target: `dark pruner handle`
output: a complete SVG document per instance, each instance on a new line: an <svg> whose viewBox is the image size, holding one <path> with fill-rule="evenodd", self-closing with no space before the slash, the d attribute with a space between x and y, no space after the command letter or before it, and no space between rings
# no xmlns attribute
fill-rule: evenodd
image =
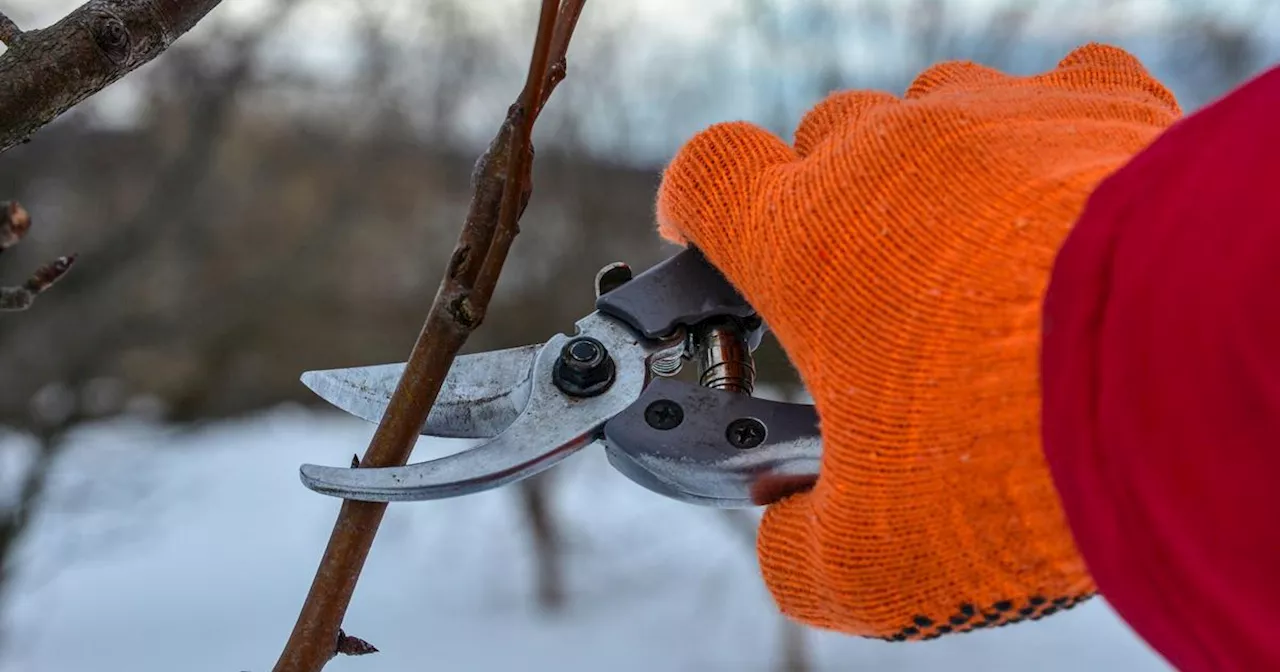
<svg viewBox="0 0 1280 672"><path fill-rule="evenodd" d="M704 387L674 379L659 378L652 381L638 400L604 426L607 455L613 466L633 481L653 491L684 502L724 508L745 508L770 504L812 486L819 473L822 448L816 411L812 405L777 402Z"/></svg>
<svg viewBox="0 0 1280 672"><path fill-rule="evenodd" d="M734 317L744 319L754 316L756 311L697 248L689 247L598 297L596 304L597 310L619 319L647 338L658 338L669 335L678 327L690 327L714 317Z"/></svg>

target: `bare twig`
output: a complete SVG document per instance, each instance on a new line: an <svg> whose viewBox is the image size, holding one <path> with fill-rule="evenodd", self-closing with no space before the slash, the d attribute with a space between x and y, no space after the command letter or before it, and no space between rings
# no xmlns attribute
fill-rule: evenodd
<svg viewBox="0 0 1280 672"><path fill-rule="evenodd" d="M24 311L31 306L36 296L47 289L65 275L75 261L75 254L61 257L37 269L22 285L14 287L0 287L0 311ZM19 243L31 228L31 216L17 201L0 202L0 253Z"/></svg>
<svg viewBox="0 0 1280 672"><path fill-rule="evenodd" d="M27 279L23 285L14 287L0 287L0 311L20 311L25 310L31 306L36 296L51 286L70 269L75 260L75 255L61 257L41 267Z"/></svg>
<svg viewBox="0 0 1280 672"><path fill-rule="evenodd" d="M20 40L8 34L18 28L10 21L0 29L9 48L0 58L0 153L24 141L39 129L79 103L161 54L209 13L222 0L90 0L50 27L18 33Z"/></svg>
<svg viewBox="0 0 1280 672"><path fill-rule="evenodd" d="M22 37L23 32L15 22L2 12L0 12L0 43L10 47L15 44L18 39Z"/></svg>
<svg viewBox="0 0 1280 672"><path fill-rule="evenodd" d="M516 231L516 223L530 194L531 130L537 114L558 81L548 65L562 61L585 0L543 0L529 71L524 89L473 173L473 199L440 287L387 409L359 466L366 468L405 465L452 362L472 331L481 324L501 267ZM278 672L318 672L335 655L334 646L350 599L386 508L386 503L344 501L309 592L290 637L274 669Z"/></svg>
<svg viewBox="0 0 1280 672"><path fill-rule="evenodd" d="M536 107L535 118L541 111L543 106L556 86L567 76L567 49L584 6L586 0L563 0L560 10L561 20L557 21L555 32L552 39L552 50L553 58L551 62L546 84L547 90Z"/></svg>

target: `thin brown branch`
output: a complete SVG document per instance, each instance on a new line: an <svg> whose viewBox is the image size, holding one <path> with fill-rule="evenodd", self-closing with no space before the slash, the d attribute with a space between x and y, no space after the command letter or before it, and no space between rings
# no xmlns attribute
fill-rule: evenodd
<svg viewBox="0 0 1280 672"><path fill-rule="evenodd" d="M559 15L564 19L557 21L555 33L552 39L552 53L551 62L544 93L536 108L535 117L542 109L557 85L567 76L567 50L586 0L562 0Z"/></svg>
<svg viewBox="0 0 1280 672"><path fill-rule="evenodd" d="M29 138L36 131L79 103L161 54L209 13L222 0L90 0L49 28L20 32L21 39L5 40L9 48L0 58L0 153Z"/></svg>
<svg viewBox="0 0 1280 672"><path fill-rule="evenodd" d="M421 427L429 413L450 366L472 331L481 323L500 268L528 194L532 151L529 140L534 119L553 86L548 64L553 51L563 56L572 28L560 28L564 43L553 46L557 24L576 21L584 2L567 0L559 9L557 0L543 0L528 76L519 100L509 110L506 120L473 172L473 199L447 269L397 387L359 466L364 468L406 465ZM386 503L344 501L309 592L291 634L275 667L275 672L319 672L336 653L335 649L344 616L386 508ZM497 255L499 267L485 261Z"/></svg>
<svg viewBox="0 0 1280 672"><path fill-rule="evenodd" d="M0 10L0 43L10 47L16 44L17 40L22 37L23 32L16 23Z"/></svg>
<svg viewBox="0 0 1280 672"><path fill-rule="evenodd" d="M20 311L28 309L38 295L50 287L70 269L76 259L75 255L61 257L41 267L27 279L23 285L14 287L0 287L0 311Z"/></svg>
<svg viewBox="0 0 1280 672"><path fill-rule="evenodd" d="M535 81L531 75L526 84L522 100L535 101L526 108L534 110L520 130L521 135L513 146L511 164L516 165L515 147L521 147L532 153L530 139L533 123L556 85L564 78L567 68L567 50L579 17L583 9L585 0L563 0L560 6L556 28L552 37L549 52L540 54L535 48L534 59L547 66L542 77ZM518 220L531 193L530 161L520 165L523 188L517 192L514 186L515 168L509 173L496 231L476 284L472 300L477 305L488 306L511 245L519 231ZM477 320L483 319L483 310L477 315ZM549 2L544 2L544 9Z"/></svg>
<svg viewBox="0 0 1280 672"><path fill-rule="evenodd" d="M76 258L75 254L59 258L37 269L22 285L13 287L0 287L0 311L22 311L30 307L38 295L50 287L69 271ZM32 222L29 212L16 201L0 202L0 252L18 244L30 230Z"/></svg>

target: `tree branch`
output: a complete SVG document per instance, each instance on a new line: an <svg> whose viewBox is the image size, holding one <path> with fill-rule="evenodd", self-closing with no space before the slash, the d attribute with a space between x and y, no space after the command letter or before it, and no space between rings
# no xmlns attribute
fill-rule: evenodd
<svg viewBox="0 0 1280 672"><path fill-rule="evenodd" d="M0 21L0 38L10 47L0 58L0 153L26 140L39 129L87 98L158 56L205 17L222 0L90 0L49 28L21 32L12 21Z"/></svg>
<svg viewBox="0 0 1280 672"><path fill-rule="evenodd" d="M15 22L2 12L0 12L0 43L10 47L15 44L18 39L24 34Z"/></svg>
<svg viewBox="0 0 1280 672"><path fill-rule="evenodd" d="M386 411L359 466L365 468L405 465L454 359L469 335L481 324L509 246L518 230L516 224L529 198L532 151L529 140L535 118L556 85L563 77L565 54L585 0L543 0L526 85L473 172L473 198L448 267ZM311 587L289 639L275 667L275 672L319 672L335 654L343 617L388 504L347 500L343 503Z"/></svg>
<svg viewBox="0 0 1280 672"><path fill-rule="evenodd" d="M18 311L25 310L31 306L34 301L35 297L50 287L70 269L76 259L75 255L61 257L37 269L21 286L11 287L0 287L0 311Z"/></svg>
<svg viewBox="0 0 1280 672"><path fill-rule="evenodd" d="M39 268L22 285L14 287L0 287L0 311L22 311L30 307L38 294L47 289L65 275L75 261L76 254L61 257ZM0 202L0 253L19 243L30 229L31 221L29 213L16 201Z"/></svg>

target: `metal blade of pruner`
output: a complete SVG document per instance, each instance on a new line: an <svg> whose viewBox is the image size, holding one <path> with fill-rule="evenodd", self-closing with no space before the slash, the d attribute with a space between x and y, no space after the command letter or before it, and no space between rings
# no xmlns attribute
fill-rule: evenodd
<svg viewBox="0 0 1280 672"><path fill-rule="evenodd" d="M528 403L535 360L544 343L459 356L454 361L420 434L448 438L492 438L510 426ZM405 368L404 362L379 365L311 371L302 374L301 381L320 397L339 409L371 423L379 423L389 404L394 390Z"/></svg>
<svg viewBox="0 0 1280 672"><path fill-rule="evenodd" d="M750 397L755 376L751 356L765 328L753 310L696 249L688 249L633 278L623 263L608 266L597 275L597 310L577 322L574 336L556 335L545 343L459 357L452 366L422 433L441 437L490 438L486 443L461 453L401 467L347 468L302 465L301 476L305 486L324 494L366 501L413 501L456 496L498 487L542 472L594 441L602 440L614 467L637 483L666 496L703 505L736 507L759 505L813 485L822 449L813 406L768 401ZM379 421L405 365L385 365L307 372L302 381L336 406L370 422ZM701 374L696 385L663 377L677 373L685 359L698 359Z"/></svg>

